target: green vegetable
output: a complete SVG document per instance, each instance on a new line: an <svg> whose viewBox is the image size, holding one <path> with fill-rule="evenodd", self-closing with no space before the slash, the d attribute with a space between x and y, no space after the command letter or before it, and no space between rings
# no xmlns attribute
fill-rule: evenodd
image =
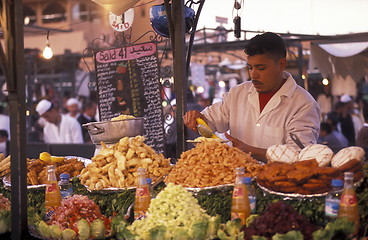
<svg viewBox="0 0 368 240"><path fill-rule="evenodd" d="M11 212L7 210L1 210L0 213L0 234L2 234L10 231L11 214Z"/></svg>
<svg viewBox="0 0 368 240"><path fill-rule="evenodd" d="M49 226L43 221L40 221L38 226L38 230L41 236L45 238L51 238L51 234Z"/></svg>
<svg viewBox="0 0 368 240"><path fill-rule="evenodd" d="M324 229L322 229L318 230L313 233L313 240L318 240L343 239L347 239L349 235L353 233L355 229L354 227L354 223L350 221L346 218L338 218L333 222L328 222Z"/></svg>
<svg viewBox="0 0 368 240"><path fill-rule="evenodd" d="M160 240L165 239L166 227L162 225L160 225L150 229L149 232L149 239L154 240Z"/></svg>
<svg viewBox="0 0 368 240"><path fill-rule="evenodd" d="M247 227L260 215L256 214L253 214L249 216L246 220L246 227Z"/></svg>
<svg viewBox="0 0 368 240"><path fill-rule="evenodd" d="M105 228L104 221L100 219L96 219L91 223L90 228L90 234L92 238L105 238L105 234L106 230Z"/></svg>
<svg viewBox="0 0 368 240"><path fill-rule="evenodd" d="M77 235L76 232L71 229L66 229L62 231L62 239L65 240L73 240L77 239Z"/></svg>
<svg viewBox="0 0 368 240"><path fill-rule="evenodd" d="M202 218L202 219L193 223L191 227L191 234L192 238L190 239L197 240L201 240L205 238L208 229L209 221L207 218Z"/></svg>
<svg viewBox="0 0 368 240"><path fill-rule="evenodd" d="M303 240L303 234L299 231L292 230L285 234L281 234L279 233L275 234L272 238L272 240Z"/></svg>
<svg viewBox="0 0 368 240"><path fill-rule="evenodd" d="M216 235L220 225L221 217L220 215L215 215L217 216L212 216L209 220L208 227L206 235L206 239L212 239L216 238Z"/></svg>
<svg viewBox="0 0 368 240"><path fill-rule="evenodd" d="M252 240L267 240L267 238L263 236L252 236Z"/></svg>
<svg viewBox="0 0 368 240"><path fill-rule="evenodd" d="M171 239L174 240L190 240L191 238L188 232L185 228L181 227L177 227L173 233L173 235Z"/></svg>
<svg viewBox="0 0 368 240"><path fill-rule="evenodd" d="M85 240L89 238L90 234L90 227L88 222L84 219L80 219L77 223L78 232L79 238L79 240Z"/></svg>
<svg viewBox="0 0 368 240"><path fill-rule="evenodd" d="M240 232L242 225L241 226L241 221L239 218L231 221L227 221L226 224L221 224L220 227L217 232L218 236L221 240L231 240L244 239L244 232Z"/></svg>
<svg viewBox="0 0 368 240"><path fill-rule="evenodd" d="M62 231L60 227L58 226L60 225L50 225L49 228L51 236L51 238L56 239L62 239Z"/></svg>
<svg viewBox="0 0 368 240"><path fill-rule="evenodd" d="M231 236L235 236L239 233L242 226L241 223L241 221L238 217L237 219L230 221L229 221L224 225L226 225L226 229L227 233Z"/></svg>

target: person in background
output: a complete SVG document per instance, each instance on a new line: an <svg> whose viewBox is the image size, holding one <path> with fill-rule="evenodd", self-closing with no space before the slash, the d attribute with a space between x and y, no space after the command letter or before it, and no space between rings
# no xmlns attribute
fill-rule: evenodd
<svg viewBox="0 0 368 240"><path fill-rule="evenodd" d="M96 122L96 121L95 117L97 109L97 105L95 102L89 101L85 103L85 104L83 107L83 114L80 115L77 119L81 126L84 124L86 124L92 122ZM82 127L82 131L84 142L92 142L92 141L88 132L88 130Z"/></svg>
<svg viewBox="0 0 368 240"><path fill-rule="evenodd" d="M359 117L357 117L354 113L354 104L353 100L349 95L345 94L340 97L340 100L343 104L342 110L339 116L339 120L341 129L341 131L348 140L349 144L349 146L354 146L356 142L356 137L357 133L363 125Z"/></svg>
<svg viewBox="0 0 368 240"><path fill-rule="evenodd" d="M317 103L319 104L321 111L321 117L322 121L325 121L328 113L332 111L332 101L331 88L330 84L326 85L323 85L323 93L319 94L317 98Z"/></svg>
<svg viewBox="0 0 368 240"><path fill-rule="evenodd" d="M363 126L360 130L357 135L356 145L360 147L364 148L366 155L366 159L368 159L368 102L364 101L363 104L363 110L362 110L365 121Z"/></svg>
<svg viewBox="0 0 368 240"><path fill-rule="evenodd" d="M335 153L336 153L343 148L347 147L348 146L347 141L344 141L342 140L334 134L333 127L327 122L322 122L320 128L320 132L319 137L317 141L317 143L326 145Z"/></svg>
<svg viewBox="0 0 368 240"><path fill-rule="evenodd" d="M346 147L349 146L348 140L346 138L339 130L338 127L339 122L338 121L338 115L337 115L332 112L331 112L327 115L326 124L327 122L330 126L332 130L332 135L334 135L334 138L338 139L341 144L342 147Z"/></svg>
<svg viewBox="0 0 368 240"><path fill-rule="evenodd" d="M76 119L80 116L80 102L75 98L69 98L66 103L66 108L68 112L65 114Z"/></svg>
<svg viewBox="0 0 368 240"><path fill-rule="evenodd" d="M9 145L8 134L7 130L3 129L1 129L0 132L0 153L3 153L5 157L9 155L10 154L9 149Z"/></svg>
<svg viewBox="0 0 368 240"><path fill-rule="evenodd" d="M76 119L66 115L60 113L60 112L49 100L43 99L37 104L36 109L37 113L46 120L45 125L43 129L44 143L83 143L82 129L79 123Z"/></svg>
<svg viewBox="0 0 368 240"><path fill-rule="evenodd" d="M255 158L261 161L267 162L266 153L268 147L278 144L283 144L300 149L289 135L293 132L301 141L304 146L308 146L317 142L320 126L320 110L316 101L306 90L299 86L289 73L285 72L287 62L286 57L286 47L282 38L276 34L269 32L256 36L249 41L245 49L249 73L251 80L231 88L229 92L223 95L223 101L214 104L201 111L188 111L184 116L184 123L190 130L197 131L196 119L199 117L206 121L213 131L223 133L230 130L230 135L225 133L226 138L230 140L234 146L245 152L250 153Z"/></svg>
<svg viewBox="0 0 368 240"><path fill-rule="evenodd" d="M4 109L4 103L0 102L0 129L3 129L7 131L8 135L9 135L10 135L10 118L9 116L5 114ZM8 140L9 139L11 138L8 136Z"/></svg>

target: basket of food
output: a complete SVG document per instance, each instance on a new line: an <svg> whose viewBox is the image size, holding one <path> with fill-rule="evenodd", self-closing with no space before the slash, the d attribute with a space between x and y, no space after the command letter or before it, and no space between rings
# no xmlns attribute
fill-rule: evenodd
<svg viewBox="0 0 368 240"><path fill-rule="evenodd" d="M140 135L144 135L144 117L136 117L128 115L121 115L118 117L114 118L110 120L112 121L93 122L81 125L88 130L90 136L93 143L98 144L102 141L106 143L116 143L120 139L124 137L134 137Z"/></svg>

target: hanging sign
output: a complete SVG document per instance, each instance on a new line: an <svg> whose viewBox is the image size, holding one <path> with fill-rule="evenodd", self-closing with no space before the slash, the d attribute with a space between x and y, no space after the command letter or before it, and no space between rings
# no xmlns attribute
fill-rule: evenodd
<svg viewBox="0 0 368 240"><path fill-rule="evenodd" d="M164 139L163 116L160 91L159 69L156 43L149 42L141 44L129 46L97 52L95 55L96 73L99 110L101 121L108 121L112 118L122 114L131 115L145 118L144 125L146 144L153 147L158 153L164 153Z"/></svg>
<svg viewBox="0 0 368 240"><path fill-rule="evenodd" d="M135 9L131 8L121 15L115 15L114 13L110 12L109 17L109 21L111 26L115 31L122 32L128 30L132 25L134 18L134 10Z"/></svg>

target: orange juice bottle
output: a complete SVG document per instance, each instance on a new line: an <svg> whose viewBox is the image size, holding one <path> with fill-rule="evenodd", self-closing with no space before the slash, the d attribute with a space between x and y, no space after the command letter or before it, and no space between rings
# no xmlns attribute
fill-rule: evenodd
<svg viewBox="0 0 368 240"><path fill-rule="evenodd" d="M146 216L147 211L150 204L150 196L149 187L146 180L146 169L144 168L138 168L138 179L135 198L134 211L134 220L145 218Z"/></svg>
<svg viewBox="0 0 368 240"><path fill-rule="evenodd" d="M359 222L359 211L357 201L356 193L354 188L353 183L354 174L351 172L345 172L344 175L344 188L341 196L339 209L338 213L338 217L345 217L347 218L355 224L355 230L354 234L357 234L359 230L360 223Z"/></svg>
<svg viewBox="0 0 368 240"><path fill-rule="evenodd" d="M233 220L240 217L242 225L245 225L246 221L246 220L250 215L250 206L247 189L246 185L243 181L244 175L244 168L236 168L236 175L233 193L232 196L231 216L231 220Z"/></svg>
<svg viewBox="0 0 368 240"><path fill-rule="evenodd" d="M48 165L47 168L47 179L45 193L45 200L46 220L48 220L54 212L58 206L59 207L61 204L61 196L59 187L55 172L55 165Z"/></svg>

